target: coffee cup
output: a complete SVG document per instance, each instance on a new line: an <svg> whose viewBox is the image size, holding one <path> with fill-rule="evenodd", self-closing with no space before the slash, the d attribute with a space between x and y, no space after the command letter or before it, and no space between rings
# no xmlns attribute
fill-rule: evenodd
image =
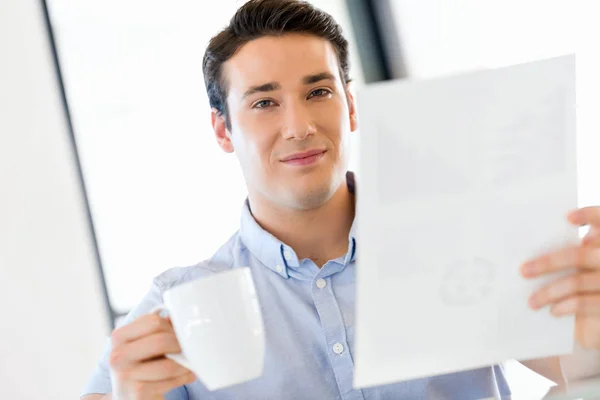
<svg viewBox="0 0 600 400"><path fill-rule="evenodd" d="M156 307L151 311L169 315L182 351L180 354L167 354L166 356L194 372L209 390L216 390L258 378L262 375L264 363L265 339L263 322L259 303L250 268L240 267L181 284L165 291L163 296L164 304Z"/></svg>

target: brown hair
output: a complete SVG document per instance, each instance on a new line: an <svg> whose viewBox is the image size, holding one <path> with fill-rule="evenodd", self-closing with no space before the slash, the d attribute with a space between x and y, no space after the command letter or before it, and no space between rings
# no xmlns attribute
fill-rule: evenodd
<svg viewBox="0 0 600 400"><path fill-rule="evenodd" d="M255 39L265 36L279 36L289 33L297 33L314 35L326 39L333 45L338 57L341 79L344 84L350 82L349 74L348 43L342 33L342 29L330 15L301 0L250 0L237 10L227 27L210 40L203 58L203 73L210 106L216 110L225 117L229 130L231 127L226 105L227 91L226 83L222 75L222 65L229 59L245 44Z"/></svg>

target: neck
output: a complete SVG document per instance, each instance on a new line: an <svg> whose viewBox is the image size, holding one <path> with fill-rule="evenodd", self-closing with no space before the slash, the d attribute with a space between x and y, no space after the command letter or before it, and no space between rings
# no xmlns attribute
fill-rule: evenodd
<svg viewBox="0 0 600 400"><path fill-rule="evenodd" d="M299 260L306 258L313 260L320 267L328 261L343 256L348 250L348 237L354 219L355 209L355 200L353 194L349 192L345 179L331 199L318 208L307 210L291 209L273 205L254 197L250 198L250 202L253 216L259 225L265 230L294 249Z"/></svg>

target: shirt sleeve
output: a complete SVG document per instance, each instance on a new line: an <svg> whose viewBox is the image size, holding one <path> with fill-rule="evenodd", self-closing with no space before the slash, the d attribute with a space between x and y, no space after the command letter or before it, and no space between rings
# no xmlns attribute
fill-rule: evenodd
<svg viewBox="0 0 600 400"><path fill-rule="evenodd" d="M80 395L80 397L90 394L107 394L112 391L112 387L108 360L111 349L111 341L108 337L104 351L95 369ZM151 288L138 305L119 323L118 327L126 325L143 315L149 312L156 306L163 303L162 296L162 289L157 278L153 280ZM187 391L184 387L180 387L171 391L165 395L165 400L188 400Z"/></svg>

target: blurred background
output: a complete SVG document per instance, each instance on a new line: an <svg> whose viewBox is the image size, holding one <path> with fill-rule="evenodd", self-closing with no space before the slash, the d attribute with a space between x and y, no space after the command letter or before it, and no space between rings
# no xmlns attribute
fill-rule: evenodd
<svg viewBox="0 0 600 400"><path fill-rule="evenodd" d="M109 332L146 293L154 276L171 267L191 265L209 257L237 230L246 189L235 156L221 152L213 138L201 66L205 46L245 1L145 0L86 2L71 0L0 0L0 273L0 298L8 310L2 323L0 342L0 397L15 399L75 399L99 359ZM570 53L577 55L577 104L579 191L580 206L600 204L600 77L600 53L595 38L600 37L600 28L594 19L593 2L558 0L312 0L314 4L333 15L342 26L350 43L353 91L370 83L394 79L423 79L485 68L492 68ZM512 360L505 365L516 399L540 398L551 384ZM68 105L68 118L60 122L62 109L55 109L57 117L34 121L16 106L26 104L28 92L41 108L44 96L54 96L58 89ZM35 65L58 60L61 88L51 84L51 72L36 74ZM73 137L63 137L47 127L67 124ZM29 61L31 70L10 62L16 54ZM1 94L23 84L23 98ZM354 139L351 169L358 170L357 158L357 134ZM14 195L15 188L25 189L22 197ZM78 184L83 182L85 191L77 192ZM29 127L27 136L18 133ZM41 243L32 247L23 243Z"/></svg>

